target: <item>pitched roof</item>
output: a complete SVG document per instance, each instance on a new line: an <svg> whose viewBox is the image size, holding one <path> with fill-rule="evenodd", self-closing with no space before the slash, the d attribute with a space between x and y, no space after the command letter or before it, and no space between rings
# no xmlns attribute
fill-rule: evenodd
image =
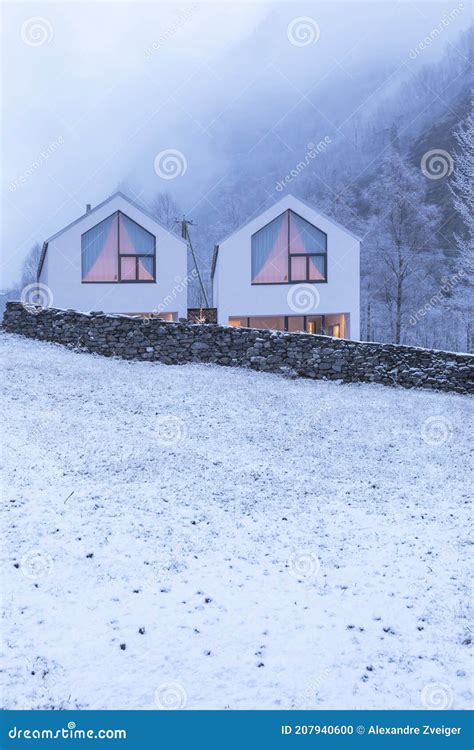
<svg viewBox="0 0 474 750"><path fill-rule="evenodd" d="M48 243L56 238L87 217L91 216L95 212L117 197L120 197L152 220L166 231L173 235L173 236L187 246L187 242L182 238L174 234L164 225L150 212L140 204L130 198L120 191L116 191L112 195L89 211L87 211L75 220L64 227L45 241L43 245L38 265L37 276L38 281L40 276L48 248Z"/></svg>
<svg viewBox="0 0 474 750"><path fill-rule="evenodd" d="M214 247L213 255L212 259L211 268L211 278L215 277L214 276L217 262L219 249L219 245L217 243Z"/></svg>
<svg viewBox="0 0 474 750"><path fill-rule="evenodd" d="M164 225L149 211L142 205L131 199L119 190L110 196L105 200L93 208L89 211L87 211L75 220L47 239L45 243L48 243L78 223L86 217L90 216L111 201L117 197L120 197L141 212L179 240L187 245L186 241L177 235L174 234Z"/></svg>
<svg viewBox="0 0 474 750"><path fill-rule="evenodd" d="M258 214L256 214L251 217L236 229L231 232L217 244L220 245L232 236L244 228L253 221L261 214L269 210L280 203L285 203L286 199L291 198L305 206L313 211L317 212L319 215L334 225L338 227L358 241L362 241L360 237L329 216L318 209L317 207L302 199L297 197L290 193L286 193L281 199L262 211Z"/></svg>
<svg viewBox="0 0 474 750"><path fill-rule="evenodd" d="M42 248L38 264L37 275L37 281L39 281L42 269L46 254L48 246L48 242L44 242Z"/></svg>

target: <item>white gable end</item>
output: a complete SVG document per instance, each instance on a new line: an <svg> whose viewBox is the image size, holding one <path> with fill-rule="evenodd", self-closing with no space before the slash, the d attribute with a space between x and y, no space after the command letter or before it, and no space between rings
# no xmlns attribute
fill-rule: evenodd
<svg viewBox="0 0 474 750"><path fill-rule="evenodd" d="M214 270L214 304L218 309L218 323L328 333L353 338L359 338L360 316L360 238L308 204L291 195L285 195L276 203L238 229L220 243ZM296 244L292 239L292 226L298 224L305 239Z"/></svg>
<svg viewBox="0 0 474 750"><path fill-rule="evenodd" d="M84 311L99 310L112 313L155 313L174 318L186 317L187 309L186 277L187 273L187 247L184 241L164 227L145 210L118 192L113 196L54 235L47 242L47 248L43 259L39 281L50 288L53 299L53 306ZM84 265L94 253L114 257L114 273L106 274L104 261L97 263L99 271L92 275L85 273ZM132 238L128 237L127 244L120 237L120 226L133 227ZM148 237L147 247L134 246L135 238Z"/></svg>

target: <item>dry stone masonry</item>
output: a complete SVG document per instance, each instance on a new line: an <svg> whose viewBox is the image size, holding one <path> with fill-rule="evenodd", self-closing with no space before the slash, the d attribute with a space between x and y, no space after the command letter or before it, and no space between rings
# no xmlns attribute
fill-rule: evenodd
<svg viewBox="0 0 474 750"><path fill-rule="evenodd" d="M164 322L156 318L148 319L99 313L82 313L70 310L32 308L28 311L20 302L8 302L2 327L7 331L37 339L60 343L88 352L134 360L155 361L173 365L195 362L244 367L296 377L339 380L346 382L372 382L408 388L425 388L466 393L474 391L474 356L390 344L364 343L307 334L225 327L219 325Z"/></svg>

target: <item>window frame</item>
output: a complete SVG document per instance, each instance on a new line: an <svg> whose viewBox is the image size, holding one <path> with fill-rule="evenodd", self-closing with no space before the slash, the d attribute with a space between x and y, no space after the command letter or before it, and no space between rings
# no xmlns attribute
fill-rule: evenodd
<svg viewBox="0 0 474 750"><path fill-rule="evenodd" d="M155 265L156 260L154 256L142 254L119 253L119 272L118 274L119 278L117 282L105 282L108 283L155 283L156 278ZM140 279L138 275L139 271L139 260L142 258L152 258L153 262L153 280ZM136 258L135 269L136 276L135 279L122 279L121 262L121 258ZM98 284L103 282L94 282ZM93 282L85 282L89 284Z"/></svg>
<svg viewBox="0 0 474 750"><path fill-rule="evenodd" d="M289 276L289 283L295 284L302 283L327 283L327 254L319 253L290 253ZM324 259L324 279L310 279L309 275L310 271L310 258L317 257ZM306 275L305 279L292 279L292 259L299 257L306 258Z"/></svg>
<svg viewBox="0 0 474 750"><path fill-rule="evenodd" d="M235 327L250 328L250 319L257 317L282 317L284 321L284 328L283 332L297 333L296 331L289 331L289 318L303 318L304 331L297 332L309 335L328 335L326 334L310 334L307 329L308 327L308 318L321 318L321 326L325 331L326 325L326 319L329 314L311 314L301 315L295 314L293 315L256 315L248 316L244 315L240 316L235 315L233 316L229 316L227 325L230 326L229 322L231 318L237 318L246 321L246 325ZM255 330L278 330L276 329L252 329ZM340 313L340 315L347 315L347 313Z"/></svg>
<svg viewBox="0 0 474 750"><path fill-rule="evenodd" d="M328 237L327 233L322 230L306 218L291 209L287 209L282 213L287 214L287 248L288 262L287 281L273 282L255 282L252 278L252 241L253 237L268 226L277 216L255 232L251 236L250 271L250 281L252 286L267 286L297 284L315 284L328 283ZM290 215L291 213L309 224L323 234L325 238L326 251L323 253L312 252L308 253L291 253L290 248ZM291 257L306 257L306 280L292 280L291 275ZM309 257L318 256L324 258L324 279L314 280L309 279Z"/></svg>
<svg viewBox="0 0 474 750"><path fill-rule="evenodd" d="M129 216L119 209L98 222L81 234L81 284L147 284L156 283L156 235L155 235ZM84 272L82 248L83 237L92 229L99 224L115 216L117 217L117 279L110 281L88 281L84 280ZM120 253L120 215L124 216L146 232L153 238L153 254L135 253ZM121 257L132 257L137 259L136 266L136 270L137 278L133 280L121 278ZM143 280L138 278L138 262L141 257L153 258L153 280Z"/></svg>
<svg viewBox="0 0 474 750"><path fill-rule="evenodd" d="M283 318L284 322L284 328L282 332L289 333L299 333L307 335L324 336L329 337L333 335L326 331L336 326L340 326L340 323L329 325L328 320L331 316L336 315L343 316L344 320L344 328L346 335L350 327L350 313L319 313L300 315L296 314L288 315L234 315L228 316L227 326L233 327L231 320L239 319L245 323L237 327L251 329L250 322L252 318L260 318L264 317L271 318ZM308 324L311 322L310 318L321 318L321 329L326 332L313 334L308 331ZM289 324L290 318L303 318L304 331L290 331ZM281 330L279 329L252 329L255 330ZM333 336L335 338L340 338L340 336ZM347 334L344 339L348 339Z"/></svg>

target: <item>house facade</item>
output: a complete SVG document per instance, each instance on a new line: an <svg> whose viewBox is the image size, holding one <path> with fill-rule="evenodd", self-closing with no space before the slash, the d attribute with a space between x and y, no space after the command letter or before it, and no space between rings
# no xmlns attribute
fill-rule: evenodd
<svg viewBox="0 0 474 750"><path fill-rule="evenodd" d="M88 206L85 214L48 239L43 246L38 269L38 282L49 287L54 307L79 310L141 315L154 313L167 320L176 320L187 316L187 243L165 228L142 207L121 193L116 193L93 209Z"/></svg>
<svg viewBox="0 0 474 750"><path fill-rule="evenodd" d="M302 331L358 340L360 333L360 239L355 235L305 202L288 194L277 203L233 233L215 247L212 266L214 305L218 311L218 323L224 325L274 329L282 331Z"/></svg>

